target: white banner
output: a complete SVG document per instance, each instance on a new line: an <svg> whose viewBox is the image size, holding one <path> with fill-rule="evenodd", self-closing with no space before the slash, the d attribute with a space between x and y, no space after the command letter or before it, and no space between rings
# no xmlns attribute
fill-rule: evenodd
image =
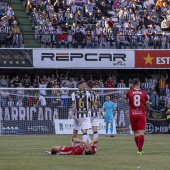
<svg viewBox="0 0 170 170"><path fill-rule="evenodd" d="M119 69L134 68L134 50L118 50L98 49L47 49L34 49L33 52L33 64L34 68L72 68L72 69L76 68L83 69L81 68L90 69L100 69L98 68L106 69L111 68L109 69L115 68Z"/></svg>
<svg viewBox="0 0 170 170"><path fill-rule="evenodd" d="M72 134L73 132L73 119L56 119L54 120L55 128L55 134ZM99 119L99 123L98 132L100 134L106 134L105 128L106 122L105 124L104 119ZM113 123L113 134L116 134L116 130L115 121ZM88 134L93 134L92 130L90 129L88 132ZM79 133L82 134L81 130ZM109 125L109 129L110 131L110 127Z"/></svg>

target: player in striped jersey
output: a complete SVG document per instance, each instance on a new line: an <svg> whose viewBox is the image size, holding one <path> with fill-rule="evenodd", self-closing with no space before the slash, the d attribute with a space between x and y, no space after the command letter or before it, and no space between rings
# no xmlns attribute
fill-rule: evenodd
<svg viewBox="0 0 170 170"><path fill-rule="evenodd" d="M74 120L73 123L73 137L77 137L78 130L80 130L81 128L83 135L83 141L86 142L87 142L88 139L87 130L91 128L91 123L90 118L88 113L89 107L89 102L90 94L85 91L85 82L83 81L79 81L78 84L78 90L72 93L71 97L72 97L72 115Z"/></svg>
<svg viewBox="0 0 170 170"><path fill-rule="evenodd" d="M94 136L94 138L98 138L98 133L97 129L99 125L99 99L98 94L94 91L91 89L95 86L94 85L93 81L89 80L90 81L86 82L87 86L87 89L90 95L89 102L90 100L90 109L89 111L91 119L91 124Z"/></svg>
<svg viewBox="0 0 170 170"><path fill-rule="evenodd" d="M74 137L73 139L74 145L74 146L67 147L63 146L53 146L51 151L45 151L45 154L48 155L56 155L58 153L61 155L93 155L97 152L98 140L97 138L93 139L90 143L87 143L80 139Z"/></svg>

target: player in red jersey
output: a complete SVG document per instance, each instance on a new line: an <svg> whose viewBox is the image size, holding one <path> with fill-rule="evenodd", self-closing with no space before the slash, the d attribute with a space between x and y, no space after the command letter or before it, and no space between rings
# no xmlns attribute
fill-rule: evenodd
<svg viewBox="0 0 170 170"><path fill-rule="evenodd" d="M140 89L140 81L138 78L134 78L133 81L131 88L126 94L125 98L129 100L130 119L130 121L131 127L134 132L134 139L138 148L137 154L140 155L144 154L144 150L143 152L142 149L144 142L144 134L146 127L146 118L149 114L150 105L149 104L148 97L146 92Z"/></svg>
<svg viewBox="0 0 170 170"><path fill-rule="evenodd" d="M60 146L53 146L51 151L46 151L45 154L50 155L56 155L58 153L61 155L94 155L96 153L97 149L98 142L98 138L93 139L90 143L87 143L80 139L74 137L73 140L73 141L75 145L73 146L68 147L62 146L64 147Z"/></svg>

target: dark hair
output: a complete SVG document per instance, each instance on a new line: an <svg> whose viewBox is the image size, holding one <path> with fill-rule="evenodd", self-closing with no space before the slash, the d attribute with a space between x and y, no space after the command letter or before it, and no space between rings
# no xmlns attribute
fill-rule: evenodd
<svg viewBox="0 0 170 170"><path fill-rule="evenodd" d="M94 86L94 84L92 80L87 81L86 83L89 88L93 88Z"/></svg>
<svg viewBox="0 0 170 170"><path fill-rule="evenodd" d="M93 155L93 154L92 150L88 150L90 151L85 151L84 154L87 155Z"/></svg>
<svg viewBox="0 0 170 170"><path fill-rule="evenodd" d="M77 85L79 86L80 85L84 83L84 81L80 80Z"/></svg>
<svg viewBox="0 0 170 170"><path fill-rule="evenodd" d="M138 78L134 78L132 82L133 85L139 85L140 84L140 80Z"/></svg>

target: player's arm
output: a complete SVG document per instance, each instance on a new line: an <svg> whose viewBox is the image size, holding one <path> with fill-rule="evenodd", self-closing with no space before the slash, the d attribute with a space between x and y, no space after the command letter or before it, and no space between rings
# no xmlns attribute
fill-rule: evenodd
<svg viewBox="0 0 170 170"><path fill-rule="evenodd" d="M72 118L76 120L78 118L74 115L76 107L75 98L75 94L73 92L71 98L72 96Z"/></svg>
<svg viewBox="0 0 170 170"><path fill-rule="evenodd" d="M74 137L73 138L73 142L76 143L85 144L87 143L82 140L78 138Z"/></svg>
<svg viewBox="0 0 170 170"><path fill-rule="evenodd" d="M36 102L35 106L39 106L38 105L40 101L40 99L38 99L37 104Z"/></svg>
<svg viewBox="0 0 170 170"><path fill-rule="evenodd" d="M150 105L149 101L145 103L147 104L145 105L146 109L146 116L149 117Z"/></svg>
<svg viewBox="0 0 170 170"><path fill-rule="evenodd" d="M114 107L113 112L114 117L116 114L116 107Z"/></svg>

